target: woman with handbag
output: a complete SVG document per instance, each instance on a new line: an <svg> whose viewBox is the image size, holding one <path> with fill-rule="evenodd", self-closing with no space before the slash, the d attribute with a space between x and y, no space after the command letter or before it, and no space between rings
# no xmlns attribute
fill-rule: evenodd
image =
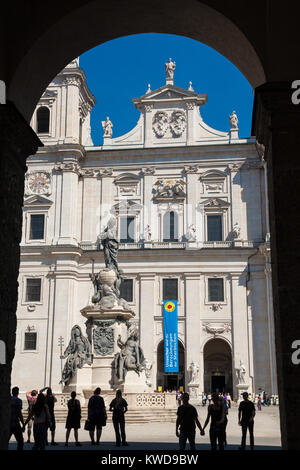
<svg viewBox="0 0 300 470"><path fill-rule="evenodd" d="M76 397L76 392L74 391L73 390L71 394L71 398L68 402L68 413L66 423L66 439L65 446L68 446L68 442L70 434L72 427L74 430L75 446L81 446L80 442L78 440L78 429L80 428L81 412L81 408L79 400L75 399Z"/></svg>
<svg viewBox="0 0 300 470"><path fill-rule="evenodd" d="M100 396L101 390L99 387L94 390L94 395L90 397L88 404L88 419L85 425L85 429L89 431L90 436L92 445L99 445L100 438L102 433L102 427L106 425L106 421L107 417L106 413L105 404L103 399L104 398ZM97 427L97 432L96 443L94 437L95 429Z"/></svg>
<svg viewBox="0 0 300 470"><path fill-rule="evenodd" d="M45 401L45 397L43 393L39 393L37 399L30 412L25 422L24 426L26 426L31 419L34 418L33 427L34 445L32 450L44 450L46 445L47 437L47 428L51 426L51 418L48 407Z"/></svg>
<svg viewBox="0 0 300 470"><path fill-rule="evenodd" d="M125 399L122 398L122 390L117 390L116 394L116 398L111 401L110 406L110 411L113 411L113 423L115 431L116 437L116 446L120 447L121 443L122 438L122 446L128 446L128 443L126 442L125 425L125 418L124 416L128 409L128 405ZM121 431L121 436L119 435Z"/></svg>

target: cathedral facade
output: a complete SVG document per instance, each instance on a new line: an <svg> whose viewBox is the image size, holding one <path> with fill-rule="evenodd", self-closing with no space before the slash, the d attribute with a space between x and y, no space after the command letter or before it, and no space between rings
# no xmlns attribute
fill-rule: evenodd
<svg viewBox="0 0 300 470"><path fill-rule="evenodd" d="M72 328L77 324L85 332L85 319L79 312L90 303L94 291L90 275L105 267L99 237L112 213L116 217L119 243L118 263L123 272L121 294L135 314L133 322L139 331L139 341L148 364L147 385L149 391L180 388L189 389L192 374L198 396L203 392L226 391L237 397L241 383L252 394L262 389L273 395L277 393L273 316L267 192L266 187L266 166L255 137L239 138L238 117L234 110L230 116L228 133L211 128L202 120L201 111L208 96L194 92L191 81L187 90L174 85L174 62L167 63L165 84L153 91L149 88L143 96L133 99L133 105L141 112L136 127L123 136L113 138L114 125L108 117L102 123L104 135L102 147L93 145L90 129L90 113L96 101L88 88L85 75L76 58L52 81L38 103L31 125L45 145L29 158L25 184L19 289L17 338L12 380L21 392L50 385L55 393L61 393L62 353L68 344ZM167 300L178 300L178 331L179 373L165 373L163 350L163 303Z"/></svg>

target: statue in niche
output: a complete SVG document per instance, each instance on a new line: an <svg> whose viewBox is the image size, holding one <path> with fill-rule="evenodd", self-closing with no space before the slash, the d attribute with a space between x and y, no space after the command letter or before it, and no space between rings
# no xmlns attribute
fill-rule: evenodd
<svg viewBox="0 0 300 470"><path fill-rule="evenodd" d="M117 377L120 381L124 381L127 372L133 370L139 375L141 371L145 369L145 358L142 350L139 344L139 338L138 333L135 328L130 334L128 338L125 343L121 339L121 334L118 338L117 343L121 351L115 355L115 372Z"/></svg>
<svg viewBox="0 0 300 470"><path fill-rule="evenodd" d="M76 370L82 368L84 364L92 365L92 359L91 346L89 340L83 336L80 326L74 325L71 331L71 339L68 346L65 351L62 357L63 359L67 358L62 374L62 378L60 382L65 384L67 382L76 374Z"/></svg>
<svg viewBox="0 0 300 470"><path fill-rule="evenodd" d="M112 131L113 125L108 116L107 115L106 121L102 121L102 125L104 132L104 137L112 137Z"/></svg>
<svg viewBox="0 0 300 470"><path fill-rule="evenodd" d="M236 111L233 111L231 115L229 117L231 129L238 129L238 118L236 114Z"/></svg>
<svg viewBox="0 0 300 470"><path fill-rule="evenodd" d="M239 225L237 221L233 226L232 233L233 238L239 238L240 236L240 230L241 230Z"/></svg>
<svg viewBox="0 0 300 470"><path fill-rule="evenodd" d="M151 241L152 237L152 235L151 228L149 224L148 223L146 227L145 228L145 232L144 230L145 236L145 240L147 241Z"/></svg>
<svg viewBox="0 0 300 470"><path fill-rule="evenodd" d="M239 367L236 368L236 373L238 381L238 384L245 384L245 379L246 369L244 364L242 360L240 360L240 364Z"/></svg>
<svg viewBox="0 0 300 470"><path fill-rule="evenodd" d="M190 224L187 231L186 236L187 241L189 241L191 242L196 240L196 228L194 224Z"/></svg>
<svg viewBox="0 0 300 470"><path fill-rule="evenodd" d="M190 365L189 370L191 374L191 379L189 383L192 384L193 384L197 383L199 370L199 368L192 360L192 363Z"/></svg>
<svg viewBox="0 0 300 470"><path fill-rule="evenodd" d="M166 64L165 62L165 67L166 77L172 79L173 79L174 75L174 72L176 67L176 63L174 60L174 63L170 57L169 60Z"/></svg>

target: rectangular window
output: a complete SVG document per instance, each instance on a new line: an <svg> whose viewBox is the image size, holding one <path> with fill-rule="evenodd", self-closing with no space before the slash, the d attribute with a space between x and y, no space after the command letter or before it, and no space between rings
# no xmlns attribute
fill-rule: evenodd
<svg viewBox="0 0 300 470"><path fill-rule="evenodd" d="M130 243L134 242L135 238L135 218L133 217L121 217L120 220L120 242L123 243Z"/></svg>
<svg viewBox="0 0 300 470"><path fill-rule="evenodd" d="M163 301L172 300L178 300L178 279L163 279Z"/></svg>
<svg viewBox="0 0 300 470"><path fill-rule="evenodd" d="M124 299L128 302L132 302L133 300L133 280L131 279L124 279L121 284L120 289L120 297Z"/></svg>
<svg viewBox="0 0 300 470"><path fill-rule="evenodd" d="M26 302L40 302L41 296L41 280L39 277L38 279L34 278L35 279L27 279L26 286Z"/></svg>
<svg viewBox="0 0 300 470"><path fill-rule="evenodd" d="M208 215L207 218L207 240L210 241L221 241L223 240L222 231L222 216L220 215Z"/></svg>
<svg viewBox="0 0 300 470"><path fill-rule="evenodd" d="M30 219L30 239L33 240L40 240L44 239L44 227L45 215L43 214L31 214Z"/></svg>
<svg viewBox="0 0 300 470"><path fill-rule="evenodd" d="M37 340L37 333L35 332L25 332L24 349L25 350L29 351L30 350L36 350Z"/></svg>
<svg viewBox="0 0 300 470"><path fill-rule="evenodd" d="M224 279L222 278L211 278L209 279L208 280L208 301L211 302L219 301L220 302L224 302Z"/></svg>

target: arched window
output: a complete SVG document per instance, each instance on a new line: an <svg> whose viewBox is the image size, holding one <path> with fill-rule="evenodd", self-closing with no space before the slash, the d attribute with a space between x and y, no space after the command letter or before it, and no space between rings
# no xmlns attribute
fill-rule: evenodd
<svg viewBox="0 0 300 470"><path fill-rule="evenodd" d="M163 219L163 241L167 242L172 241L178 241L178 216L176 212L172 211L165 213Z"/></svg>
<svg viewBox="0 0 300 470"><path fill-rule="evenodd" d="M49 133L50 117L50 112L49 108L43 106L37 109L37 133Z"/></svg>

